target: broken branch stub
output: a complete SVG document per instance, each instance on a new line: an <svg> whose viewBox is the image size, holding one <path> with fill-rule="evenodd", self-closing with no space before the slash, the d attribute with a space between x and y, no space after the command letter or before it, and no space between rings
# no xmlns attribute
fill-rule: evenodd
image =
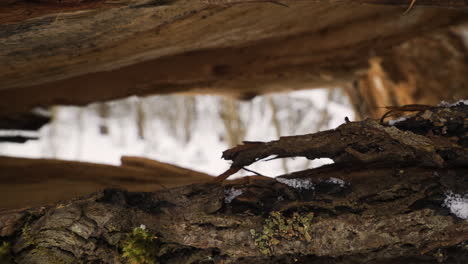
<svg viewBox="0 0 468 264"><path fill-rule="evenodd" d="M376 120L369 119L359 122L352 122L344 124L335 129L307 135L282 137L278 141L249 143L224 151L222 158L233 161L231 168L241 168L273 155L278 158L297 157L305 157L309 159L324 158L333 159L336 164L356 163L367 164L390 164L404 166L419 165L438 168L456 165L468 165L468 153L466 146L468 137L463 133L468 125L468 106L462 103L457 106L449 107L430 107L418 108L423 110L407 121L400 122L397 127L386 124L379 124ZM218 180L223 180L233 173L226 173L219 176ZM400 109L414 111L414 108L404 106ZM422 134L421 127L428 127ZM445 152L450 148L450 155ZM234 173L238 171L230 170Z"/></svg>

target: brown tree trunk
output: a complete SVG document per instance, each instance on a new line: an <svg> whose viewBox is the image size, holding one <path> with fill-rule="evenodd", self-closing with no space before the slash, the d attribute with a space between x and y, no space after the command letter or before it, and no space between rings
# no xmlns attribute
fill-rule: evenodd
<svg viewBox="0 0 468 264"><path fill-rule="evenodd" d="M451 64L450 58L455 56L462 61L466 56L463 43L464 32L454 32L453 28L467 23L467 1L417 0L411 12L404 14L411 1L405 0L283 0L279 1L253 0L96 0L42 1L11 0L0 6L0 120L16 113L26 112L35 107L57 104L71 104L80 105L134 95L162 94L179 92L194 93L214 93L249 98L255 95L274 91L344 86L361 77L371 56L382 58L383 67L395 84L424 85L419 78L407 78L405 71L419 71L419 65L441 65L450 72L466 69L466 58L463 65ZM442 53L418 53L417 47L430 52L440 45L446 50ZM451 99L452 86L445 89L438 85L436 95L448 90L450 94L438 99ZM436 38L441 32L451 38L449 42ZM431 94L436 83L428 90L423 90L426 95ZM420 37L427 38L417 44L412 40ZM392 68L403 72L395 77ZM413 102L421 97L416 93ZM405 45L410 45L411 50L405 50ZM467 92L461 92L461 96L467 97ZM432 59L421 57L431 55Z"/></svg>
<svg viewBox="0 0 468 264"><path fill-rule="evenodd" d="M248 143L225 152L224 157L233 161L232 168L238 169L271 155L280 157L305 156L309 158L330 157L335 160L335 164L282 176L276 179L254 176L229 182L197 184L145 193L135 193L118 190L108 190L56 205L25 210L5 211L0 213L1 258L12 263L435 263L467 263L468 221L461 219L464 215L450 206L452 200L463 204L463 195L468 192L468 139L467 132L468 106L461 104L453 107L426 107L416 115L391 126L371 120L347 123L333 130L303 136L287 137L268 143ZM129 159L127 164L150 166L156 165L144 160Z"/></svg>

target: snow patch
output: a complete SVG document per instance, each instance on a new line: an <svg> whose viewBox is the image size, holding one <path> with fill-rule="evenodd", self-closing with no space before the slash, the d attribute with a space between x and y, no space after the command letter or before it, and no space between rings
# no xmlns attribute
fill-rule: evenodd
<svg viewBox="0 0 468 264"><path fill-rule="evenodd" d="M450 209L451 213L462 219L468 220L468 193L463 196L459 194L455 194L451 191L446 194L446 197L444 201L444 206Z"/></svg>
<svg viewBox="0 0 468 264"><path fill-rule="evenodd" d="M221 97L203 95L197 96L166 95L141 98L132 97L112 102L92 104L82 108L67 106L57 107L54 111L54 120L40 129L39 133L32 136L39 136L39 140L31 140L24 144L6 143L0 144L0 155L36 158L52 158L119 165L121 155L139 156L173 164L214 175L218 175L229 168L230 164L218 157L221 153L230 147L226 134L226 127L221 116L225 109L224 105L226 101ZM345 116L354 119L348 98L338 89L311 89L256 97L248 102L235 102L241 123L245 130L244 141L266 141L277 140L279 136L303 135L340 126ZM275 175L317 167L324 164L318 159L310 161L305 158L299 157L295 159L277 159L266 162L258 162L248 167L254 171L260 171L266 175ZM272 122L273 109L268 102L270 95L275 101L281 132L278 136ZM230 178L241 177L250 174L242 171ZM319 113L328 112L329 122ZM137 122L140 115L141 110L144 114L141 122ZM40 109L35 109L37 113L48 114Z"/></svg>
<svg viewBox="0 0 468 264"><path fill-rule="evenodd" d="M395 120L389 120L388 123L390 126L394 126L396 123L404 121L408 118L406 117L401 117Z"/></svg>
<svg viewBox="0 0 468 264"><path fill-rule="evenodd" d="M234 199L244 193L244 190L240 189L230 188L231 189L226 189L224 190L225 198L225 203L231 203L233 199Z"/></svg>
<svg viewBox="0 0 468 264"><path fill-rule="evenodd" d="M334 164L335 163L333 159L327 158L317 158L319 159L315 159L312 161L314 166L311 168L316 168L326 165Z"/></svg>
<svg viewBox="0 0 468 264"><path fill-rule="evenodd" d="M19 130L6 130L0 129L0 136L9 137L17 136L32 137L36 137L40 134L35 131Z"/></svg>
<svg viewBox="0 0 468 264"><path fill-rule="evenodd" d="M310 190L315 188L313 182L309 179L296 179L280 178L276 178L277 181L281 183L285 184L293 188L298 189L303 189Z"/></svg>
<svg viewBox="0 0 468 264"><path fill-rule="evenodd" d="M325 182L330 183L339 185L340 187L344 187L346 184L347 183L343 180L338 178L332 177L331 177Z"/></svg>
<svg viewBox="0 0 468 264"><path fill-rule="evenodd" d="M271 155L267 157L262 159L262 161L268 161L272 160L277 159L279 155L275 154L273 155Z"/></svg>
<svg viewBox="0 0 468 264"><path fill-rule="evenodd" d="M445 107L451 107L461 105L461 104L468 105L468 100L460 100L454 103L450 103L446 101L441 101L438 105L438 106Z"/></svg>

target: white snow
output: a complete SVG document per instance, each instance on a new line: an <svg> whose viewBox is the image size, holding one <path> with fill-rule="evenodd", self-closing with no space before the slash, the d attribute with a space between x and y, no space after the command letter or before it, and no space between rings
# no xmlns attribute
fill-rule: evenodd
<svg viewBox="0 0 468 264"><path fill-rule="evenodd" d="M463 196L459 194L455 194L451 191L446 194L446 197L444 201L444 206L445 206L450 209L451 213L462 219L468 220L468 193Z"/></svg>
<svg viewBox="0 0 468 264"><path fill-rule="evenodd" d="M244 193L244 190L242 189L229 188L224 190L225 198L225 203L231 203L232 201L232 200L241 195Z"/></svg>
<svg viewBox="0 0 468 264"><path fill-rule="evenodd" d="M0 136L7 136L11 137L12 136L17 136L34 137L38 137L39 135L37 132L33 131L12 130L4 130L0 129Z"/></svg>
<svg viewBox="0 0 468 264"><path fill-rule="evenodd" d="M313 165L312 168L314 168L326 165L333 164L334 164L334 160L329 158L320 158L312 160Z"/></svg>
<svg viewBox="0 0 468 264"><path fill-rule="evenodd" d="M224 98L216 96L195 96L170 95L146 97L142 99L135 97L105 103L108 108L108 114L104 117L100 116L99 111L101 104L97 103L82 107L60 106L52 110L54 121L42 128L39 132L40 140L27 142L23 144L4 143L0 144L0 155L37 158L53 158L119 165L121 155L132 155L145 157L208 173L212 175L218 175L227 170L231 164L220 158L223 151L230 148L227 138L226 128L220 115L225 104ZM242 101L236 104L245 135L241 140L250 141L269 141L278 139L272 120L273 111L268 102L269 97L273 100L278 110L277 115L281 128L280 136L284 136L313 133L322 130L333 128L343 123L345 115L352 119L354 114L346 97L341 91L329 95L329 89L313 89L257 97L247 102ZM312 161L300 157L286 160L286 170L284 170L282 158L253 164L249 168L262 174L274 176L314 167L333 162L328 159L317 159ZM144 139L139 137L137 119L139 106L145 111L145 121L143 125ZM107 126L108 134L101 134L100 126ZM189 100L193 100L193 109L186 110ZM329 120L323 122L322 113L327 113ZM239 172L234 176L242 176L251 173ZM187 123L185 117L191 117L191 122Z"/></svg>
<svg viewBox="0 0 468 264"><path fill-rule="evenodd" d="M45 117L50 117L51 115L51 113L47 110L43 108L39 107L37 107L32 109L32 112L38 115L41 115Z"/></svg>
<svg viewBox="0 0 468 264"><path fill-rule="evenodd" d="M408 118L406 117L400 117L400 118L393 120L389 120L388 123L390 126L394 126L396 123L404 121Z"/></svg>
<svg viewBox="0 0 468 264"><path fill-rule="evenodd" d="M301 189L312 190L315 188L313 182L309 179L302 179L298 178L294 179L282 178L276 178L277 181L281 183L285 184L293 188L297 189Z"/></svg>
<svg viewBox="0 0 468 264"><path fill-rule="evenodd" d="M327 180L326 181L326 182L336 184L341 186L339 187L343 187L347 184L346 183L344 180L337 178L333 177L331 177Z"/></svg>
<svg viewBox="0 0 468 264"><path fill-rule="evenodd" d="M260 160L264 161L268 161L273 160L279 157L277 156L279 155L270 155L267 157Z"/></svg>

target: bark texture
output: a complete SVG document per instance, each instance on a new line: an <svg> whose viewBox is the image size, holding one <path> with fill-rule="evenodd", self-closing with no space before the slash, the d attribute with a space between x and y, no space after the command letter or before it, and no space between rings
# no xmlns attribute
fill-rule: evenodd
<svg viewBox="0 0 468 264"><path fill-rule="evenodd" d="M4 243L1 257L19 263L161 263L416 263L465 263L468 258L468 221L458 218L447 206L447 195L455 193L463 195L468 192L467 135L468 106L460 104L454 107L441 107L427 108L414 116L391 126L370 120L345 124L334 130L304 136L283 138L275 142L248 144L226 151L223 157L233 160L233 168L245 166L272 154L282 156L333 157L336 164L281 176L276 179L254 176L229 182L196 184L148 193L135 193L118 190L108 190L56 205L26 210L4 211L0 213L0 236Z"/></svg>
<svg viewBox="0 0 468 264"><path fill-rule="evenodd" d="M433 45L449 49L436 60L437 53L427 60L414 47L432 50L427 44L438 41L434 38L409 45L414 48L403 51L398 47L417 37L445 32L460 44L464 38L462 33L453 33L451 28L467 22L466 1L432 1L418 0L411 11L404 15L410 1L303 1L285 0L280 2L286 6L279 5L274 1L232 1L182 0L160 1L146 0L100 1L18 1L0 6L0 37L0 115L29 111L32 107L59 104L82 104L134 95L183 92L188 93L215 93L250 98L260 93L283 90L342 86L360 78L367 71L369 58L377 56L403 73L403 79L413 84L405 71L413 70L415 60L425 66L437 64L448 66L447 71L462 72L466 67L466 59L460 65L445 63L445 55L455 52L461 57L466 56L466 50L460 50L463 46L458 45L454 51L441 40ZM436 86L437 91L449 91L442 99L458 99L458 95L452 95L451 87ZM418 76L417 87L427 95L432 93L432 88L425 89ZM405 55L403 63L397 60L401 54ZM349 93L362 93L356 88ZM411 103L418 101L418 92ZM413 85L405 89L414 89Z"/></svg>
<svg viewBox="0 0 468 264"><path fill-rule="evenodd" d="M467 29L465 25L460 27L453 27L448 31L429 34L416 37L392 49L387 56L373 56L369 61L369 70L358 79L352 87L348 86L348 94L355 105L355 109L362 117L369 116L377 118L386 111L383 106L415 104L422 104L433 105L437 104L442 100L450 100L467 98L468 73L468 54Z"/></svg>

